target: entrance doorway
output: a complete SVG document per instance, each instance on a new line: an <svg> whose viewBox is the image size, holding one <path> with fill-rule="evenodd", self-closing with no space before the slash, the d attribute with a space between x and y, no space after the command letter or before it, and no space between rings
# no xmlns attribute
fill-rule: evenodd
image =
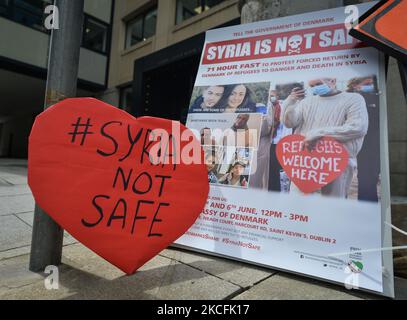
<svg viewBox="0 0 407 320"><path fill-rule="evenodd" d="M143 87L144 115L164 118L179 121L185 124L191 95L193 88L200 59L200 55L194 55L183 59L144 73L143 78Z"/></svg>
<svg viewBox="0 0 407 320"><path fill-rule="evenodd" d="M160 117L179 121L185 124L186 120L192 92L205 40L205 33L202 33L188 39L151 54L135 61L134 67L133 94L131 113L137 117L144 116L149 116ZM240 24L240 19L235 19L218 27L223 27Z"/></svg>
<svg viewBox="0 0 407 320"><path fill-rule="evenodd" d="M136 116L151 116L165 118L178 121L185 123L190 99L199 65L200 58L205 37L204 33L196 36L166 48L135 61L134 70L133 93L133 105L131 111Z"/></svg>

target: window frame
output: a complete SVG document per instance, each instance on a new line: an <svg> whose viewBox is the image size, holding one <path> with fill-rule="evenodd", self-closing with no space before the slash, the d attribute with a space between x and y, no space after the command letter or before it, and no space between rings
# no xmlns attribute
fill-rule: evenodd
<svg viewBox="0 0 407 320"><path fill-rule="evenodd" d="M41 20L43 23L41 28L34 27L33 25L23 23L23 22L19 21L15 18L15 14L18 10L23 11L25 10L21 8L16 6L15 0L9 0L9 5L3 8L7 8L6 13L0 13L0 17L2 17L15 23L22 25L26 27L46 34L50 34L50 30L47 30L43 24L44 24L45 18L45 7L52 4L44 0L41 0L43 7L42 13Z"/></svg>
<svg viewBox="0 0 407 320"><path fill-rule="evenodd" d="M111 38L111 25L102 20L88 14L84 13L83 29L82 32L81 47L86 49L106 56L109 55ZM106 27L106 42L105 49L104 51L93 48L85 45L86 27L88 20L92 20L98 24L100 24Z"/></svg>
<svg viewBox="0 0 407 320"><path fill-rule="evenodd" d="M106 22L84 12L83 28L82 32L81 41L81 47L86 49L106 56L110 56L111 43L112 25ZM86 24L88 20L92 20L99 24L103 25L107 28L106 37L106 46L105 51L101 51L84 45L84 40L86 29ZM16 9L15 0L10 0L9 6L4 7L8 9L6 13L0 13L0 17L4 18L18 24L22 25L26 27L49 35L51 34L51 30L47 30L46 28L36 28L31 25L25 24L19 21L14 18L14 13ZM44 6L44 10L47 5L52 5L48 1L42 0ZM42 20L44 23L46 17L45 12L43 12Z"/></svg>
<svg viewBox="0 0 407 320"><path fill-rule="evenodd" d="M221 4L224 0L221 1L215 5L211 7L209 7L206 11L205 9L207 4L207 0L198 0L201 8L201 13L198 13L186 19L180 20L182 21L177 21L178 17L178 6L181 4L179 3L183 0L176 0L175 22L175 25L179 25L186 21L187 21L193 18L194 17L204 13Z"/></svg>
<svg viewBox="0 0 407 320"><path fill-rule="evenodd" d="M158 16L158 7L159 6L155 5L131 18L124 21L126 32L125 30L124 48L125 50L133 47L148 40L148 39L152 38L156 35ZM136 22L136 21L141 18L142 23L141 28L142 38L144 39L132 44L128 43L129 31L129 25L134 22ZM146 16L152 12L156 10L156 23L154 33L153 35L147 38L144 37L145 31L145 20Z"/></svg>

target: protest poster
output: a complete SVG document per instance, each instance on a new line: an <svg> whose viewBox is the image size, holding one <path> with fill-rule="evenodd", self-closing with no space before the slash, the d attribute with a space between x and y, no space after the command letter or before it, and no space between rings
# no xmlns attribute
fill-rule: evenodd
<svg viewBox="0 0 407 320"><path fill-rule="evenodd" d="M350 18L343 7L208 31L192 97L186 126L194 131L204 148L210 191L206 206L194 225L176 242L177 246L305 275L390 296L394 296L391 251L382 251L382 247L391 247L391 231L384 221L390 222L390 208L384 66L383 57L379 52L349 35L345 22ZM360 16L371 7L370 3L356 6Z"/></svg>
<svg viewBox="0 0 407 320"><path fill-rule="evenodd" d="M28 182L37 204L60 226L80 242L127 274L132 274L187 231L197 218L205 204L209 188L206 169L200 160L204 152L192 132L177 122L165 119L149 117L135 118L122 110L93 98L73 98L61 101L37 116L29 138ZM186 161L191 150L195 150L196 161ZM191 192L196 195L189 198Z"/></svg>

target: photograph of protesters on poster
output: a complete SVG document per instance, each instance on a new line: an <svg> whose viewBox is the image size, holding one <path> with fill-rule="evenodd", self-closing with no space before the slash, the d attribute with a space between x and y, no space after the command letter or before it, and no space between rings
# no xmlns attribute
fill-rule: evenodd
<svg viewBox="0 0 407 320"><path fill-rule="evenodd" d="M267 103L268 112L263 117L260 138L259 147L256 154L257 164L257 168L251 177L251 188L255 188L273 191L281 191L280 182L280 171L282 168L276 156L276 146L280 139L288 135L292 134L292 129L286 128L280 121L282 102L286 99L293 88L299 86L303 85L299 83L290 83L292 84L277 85L275 89L269 90L268 105Z"/></svg>
<svg viewBox="0 0 407 320"><path fill-rule="evenodd" d="M270 89L268 106L273 117L271 129L264 131L264 123L261 131L259 149L257 153L257 169L251 177L251 188L280 192L289 192L293 194L304 194L292 181L284 171L276 155L276 148L281 139L292 134L298 134L304 136L305 146L311 150L322 137L331 137L342 144L349 154L349 160L345 169L338 177L315 192L325 196L331 196L339 198L346 198L377 202L380 196L380 157L377 148L379 140L379 95L376 75L368 75L346 79L339 79L332 77L315 78L302 82L282 84L277 84Z"/></svg>
<svg viewBox="0 0 407 320"><path fill-rule="evenodd" d="M216 141L214 135L213 137L211 128L205 127L200 130L200 137L201 145L210 145L214 146L216 145Z"/></svg>
<svg viewBox="0 0 407 320"><path fill-rule="evenodd" d="M230 167L230 168L226 174L221 177L218 181L221 184L236 187L240 187L247 188L248 186L248 175L244 175L244 172L246 168L246 163L241 161L237 160Z"/></svg>
<svg viewBox="0 0 407 320"><path fill-rule="evenodd" d="M208 182L213 185L231 186L234 187L248 188L253 159L253 149L249 148L223 147L203 146L205 157L205 164L208 171Z"/></svg>
<svg viewBox="0 0 407 320"><path fill-rule="evenodd" d="M213 85L215 86L203 87L205 88L199 87L195 88L193 92L197 91L198 96L194 98L194 92L193 97L194 100L189 110L190 113L195 113L216 112L220 112L220 107L219 103L223 95L225 90L225 86L219 85Z"/></svg>
<svg viewBox="0 0 407 320"><path fill-rule="evenodd" d="M193 91L189 113L249 113L264 112L267 104L268 90L271 83L265 82L263 83L243 84L216 85L204 87L195 87Z"/></svg>
<svg viewBox="0 0 407 320"><path fill-rule="evenodd" d="M219 155L220 155L219 151L219 147L211 146L203 146L204 154L204 159L206 167L208 171L208 182L211 184L216 184L218 183L218 179L217 174L218 176L218 170L220 162Z"/></svg>
<svg viewBox="0 0 407 320"><path fill-rule="evenodd" d="M249 114L238 114L234 121L232 126L224 131L221 140L221 144L224 146L248 147L257 148L258 146L258 136L259 128L255 128L258 130L250 130L248 125L251 115Z"/></svg>
<svg viewBox="0 0 407 320"><path fill-rule="evenodd" d="M358 188L357 192L358 196L358 200L371 201L378 201L379 191L377 186L380 182L380 155L377 146L380 140L379 109L379 104L380 94L378 89L377 78L375 75L370 75L363 77L356 77L349 80L347 86L347 92L352 92L359 93L365 99L369 121L368 129L361 149L358 154L357 159L358 164L357 173Z"/></svg>
<svg viewBox="0 0 407 320"><path fill-rule="evenodd" d="M219 158L221 161L218 171L219 175L219 184L227 186L234 186L247 188L249 185L250 177L251 169L252 171L254 149L250 148L232 147L223 147L219 149Z"/></svg>
<svg viewBox="0 0 407 320"><path fill-rule="evenodd" d="M201 142L201 145L211 145L237 147L246 147L257 148L259 141L259 134L261 126L262 114L256 113L252 113L248 114L191 114L188 116L187 125L196 135Z"/></svg>

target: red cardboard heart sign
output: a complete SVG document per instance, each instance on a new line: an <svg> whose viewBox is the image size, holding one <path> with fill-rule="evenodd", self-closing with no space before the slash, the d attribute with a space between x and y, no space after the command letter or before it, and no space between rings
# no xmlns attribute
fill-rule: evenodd
<svg viewBox="0 0 407 320"><path fill-rule="evenodd" d="M348 164L348 153L343 144L330 137L324 137L318 140L311 151L305 147L304 136L300 135L289 135L280 140L276 148L277 157L286 174L290 177L291 181L304 193L310 193L320 189L336 179L346 168Z"/></svg>
<svg viewBox="0 0 407 320"><path fill-rule="evenodd" d="M29 164L28 181L36 201L59 225L90 249L128 274L132 274L145 263L185 233L193 224L204 207L209 190L206 167L203 163L203 150L191 131L178 122L150 117L135 118L123 111L95 99L66 99L36 117L29 140Z"/></svg>

